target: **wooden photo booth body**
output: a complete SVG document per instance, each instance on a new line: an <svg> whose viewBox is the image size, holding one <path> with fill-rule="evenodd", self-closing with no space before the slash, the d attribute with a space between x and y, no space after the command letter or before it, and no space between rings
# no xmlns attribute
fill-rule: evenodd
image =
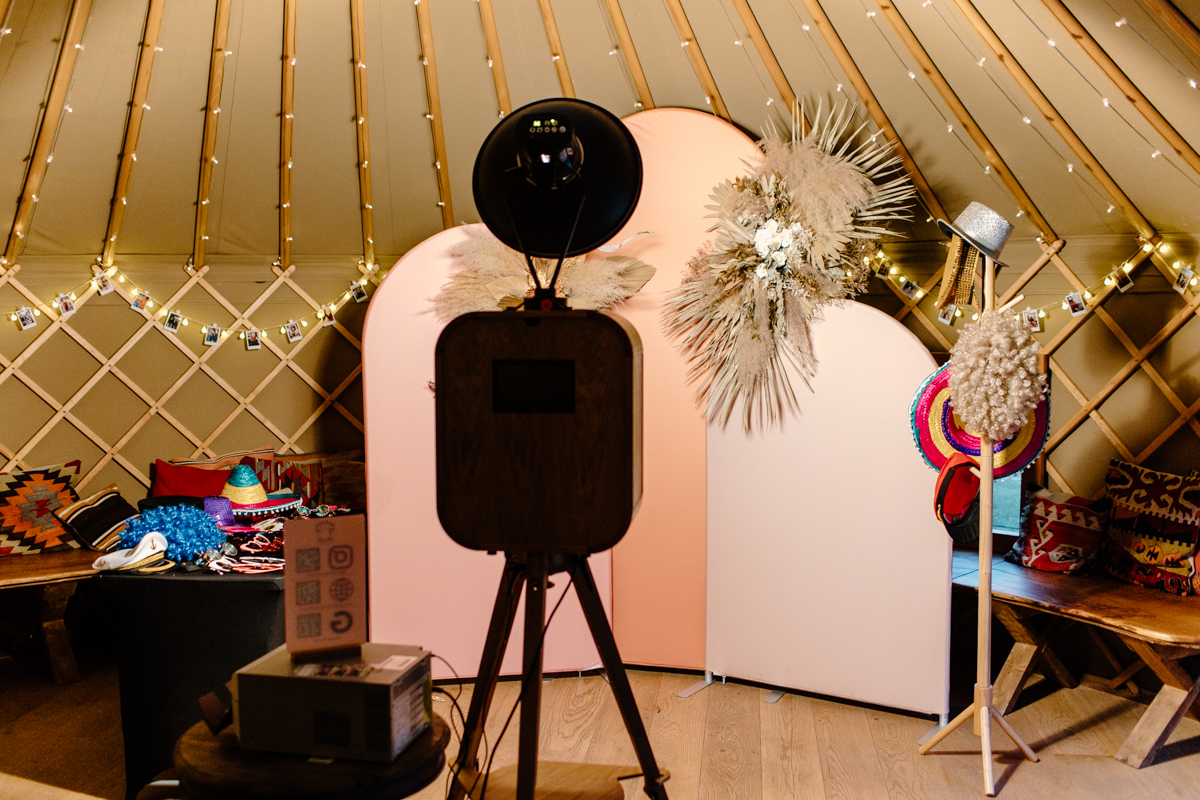
<svg viewBox="0 0 1200 800"><path fill-rule="evenodd" d="M614 242L649 230L617 251L655 266L657 273L637 295L613 309L636 328L643 347L643 497L628 534L611 550L590 559L622 656L627 663L700 670L930 713L943 713L947 704L950 544L930 511L934 478L911 444L906 413L913 393L936 365L920 342L896 320L857 303L830 310L814 330L821 370L811 393L798 389L803 414L782 431L746 439L739 429L706 428L687 380L687 362L662 332L659 306L680 283L688 261L711 236L706 208L713 185L744 173L758 149L741 131L709 114L681 109L654 109L625 119L643 155L644 181L639 207ZM447 658L463 676L475 674L504 559L468 550L452 542L438 523L435 480L434 347L443 326L431 315L431 299L451 274L448 250L466 236L452 227L415 247L391 269L372 301L363 336L372 635L374 641L417 643ZM592 668L600 662L574 596L566 598L547 636L545 669L549 672ZM519 645L509 648L502 672L519 673ZM567 581L558 579L546 601L552 608ZM510 641L522 640L520 611Z"/></svg>

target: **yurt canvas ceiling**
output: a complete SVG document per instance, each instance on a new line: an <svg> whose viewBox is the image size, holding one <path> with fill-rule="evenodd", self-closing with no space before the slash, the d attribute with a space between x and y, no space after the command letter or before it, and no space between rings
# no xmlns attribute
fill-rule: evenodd
<svg viewBox="0 0 1200 800"><path fill-rule="evenodd" d="M752 135L792 125L789 103L797 97L808 121L843 100L857 105L863 133L895 138L922 193L913 218L884 249L901 269L928 288L945 255L933 217L952 219L972 200L993 207L1016 224L1002 290L1056 241L1082 286L1092 287L1145 243L1169 245L1166 261L1194 262L1200 205L1200 5L1188 0L531 0L0 0L0 228L5 234L4 270L21 263L24 285L44 301L90 277L93 264L120 266L164 298L181 286L189 258L225 287L225 299L188 293L193 317L229 325L257 297L247 286L270 284L289 264L298 266L287 291L271 295L264 309L338 293L378 262L384 270L412 246L448 225L479 221L471 198L471 169L479 144L504 113L545 96L577 96L624 116L654 107L686 107L723 116ZM1179 310L1164 268L1138 283L1157 297L1112 313L1136 351ZM934 334L937 311L873 284L870 301L902 317L936 351L945 352L955 333ZM1102 388L1130 353L1115 332L1104 363L1071 384L1086 397ZM1077 285L1051 267L1025 289L1034 307L1052 304ZM1160 407L1164 427L1200 393L1189 381L1176 398L1131 399L1124 405ZM1189 376L1200 339L1193 348L1173 343L1156 354L1168 373ZM242 411L252 412L255 378L211 377ZM264 426L289 445L313 444L251 414L257 422L221 424L252 438ZM184 434L176 449L201 452L232 442ZM0 431L6 460L21 461L21 434ZM1174 430L1190 437L1178 452L1198 450L1193 410ZM1087 422L1095 453L1110 455L1103 424ZM314 414L336 410L328 386L314 394ZM58 412L83 380L53 392ZM0 287L0 303L27 304L10 285ZM10 361L22 348L6 332L0 345ZM313 352L326 356L358 341L352 336ZM1094 357L1066 349L1061 357L1085 365ZM362 314L346 322L356 334Z"/></svg>

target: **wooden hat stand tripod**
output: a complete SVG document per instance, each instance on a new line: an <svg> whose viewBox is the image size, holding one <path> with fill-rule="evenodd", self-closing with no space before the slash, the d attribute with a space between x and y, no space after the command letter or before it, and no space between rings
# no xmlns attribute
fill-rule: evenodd
<svg viewBox="0 0 1200 800"><path fill-rule="evenodd" d="M919 747L919 754L924 755L970 718L974 719L975 732L981 739L985 792L988 797L996 796L990 724L993 720L1018 746L1030 761L1037 762L1038 758L993 705L993 687L991 681L991 648L992 614L991 573L993 550L993 486L994 458L982 458L983 453L993 454L994 442L985 434L981 434L979 469L980 485L979 506L979 587L977 645L977 679L974 689L974 702L959 715ZM983 307L985 312L994 309L995 262L981 251L980 256L984 261L983 290Z"/></svg>
<svg viewBox="0 0 1200 800"><path fill-rule="evenodd" d="M571 576L581 605L645 779L645 794L655 800L669 800L664 784L670 774L658 768L594 580L585 555L508 553L455 766L456 779L449 796L452 800L479 799L491 778L493 791L485 797L513 796L507 784L512 776L480 774L478 751L504 654L518 607L523 583L525 590L525 616L519 745L515 797L519 800L534 800L538 771L538 752L546 592L550 575L565 571ZM623 767L580 764L549 764L543 788L552 780L558 788L576 791L571 797L589 798L625 797L617 780L639 775Z"/></svg>

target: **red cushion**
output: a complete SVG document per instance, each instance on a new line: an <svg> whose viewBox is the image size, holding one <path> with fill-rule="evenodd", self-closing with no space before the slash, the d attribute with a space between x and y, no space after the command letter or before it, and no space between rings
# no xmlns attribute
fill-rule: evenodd
<svg viewBox="0 0 1200 800"><path fill-rule="evenodd" d="M1101 501L1095 503L1086 498L1041 490L1030 497L1028 510L1021 535L1006 560L1028 567L1050 572L1077 572L1090 565L1101 543L1107 517Z"/></svg>
<svg viewBox="0 0 1200 800"><path fill-rule="evenodd" d="M202 497L220 495L231 473L232 469L203 469L195 467L177 465L161 460L156 460L151 496L179 496Z"/></svg>

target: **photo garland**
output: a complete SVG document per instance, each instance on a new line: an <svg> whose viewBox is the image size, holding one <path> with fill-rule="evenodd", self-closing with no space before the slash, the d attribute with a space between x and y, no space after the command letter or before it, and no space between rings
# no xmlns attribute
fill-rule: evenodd
<svg viewBox="0 0 1200 800"><path fill-rule="evenodd" d="M744 433L781 425L786 413L799 410L788 373L788 364L807 386L817 367L809 331L824 307L862 292L873 272L870 264L889 222L909 219L909 201L917 194L890 142L876 135L859 140L864 128L850 129L857 110L844 103L823 117L818 106L812 130L803 135L799 110L794 115L790 139L771 131L759 144L763 153L748 175L716 185L712 194L716 239L689 262L684 281L664 305L664 328L690 362L689 379L700 385L695 396L709 423L726 424L739 405ZM920 289L915 281L901 289L911 297Z"/></svg>

